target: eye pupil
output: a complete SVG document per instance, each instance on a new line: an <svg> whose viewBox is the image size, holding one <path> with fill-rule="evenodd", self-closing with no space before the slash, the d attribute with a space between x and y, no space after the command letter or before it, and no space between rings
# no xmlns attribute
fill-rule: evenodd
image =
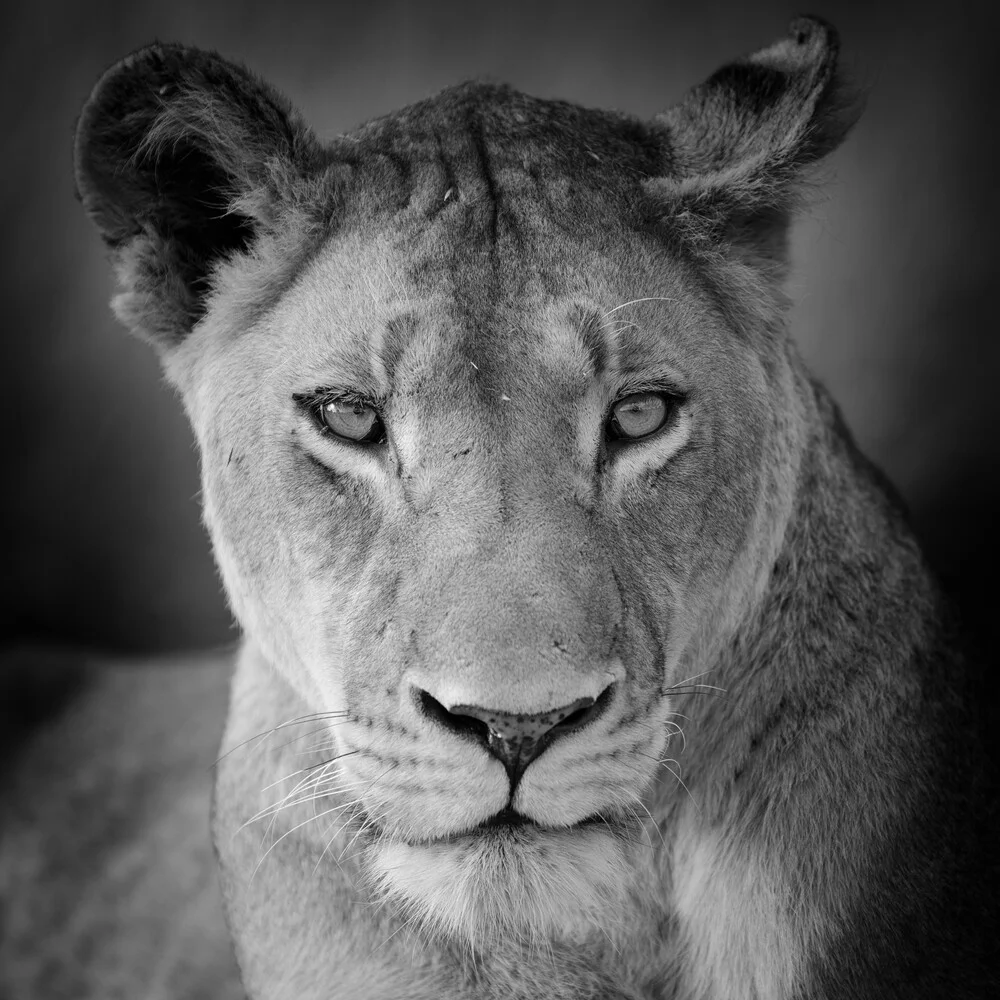
<svg viewBox="0 0 1000 1000"><path fill-rule="evenodd" d="M609 437L620 440L636 440L652 434L666 423L671 411L671 402L663 395L655 393L637 393L619 400L612 408L608 424Z"/></svg>
<svg viewBox="0 0 1000 1000"><path fill-rule="evenodd" d="M324 404L321 412L324 425L336 436L359 443L375 443L381 440L384 434L384 428L380 417L373 407L360 402L335 400Z"/></svg>

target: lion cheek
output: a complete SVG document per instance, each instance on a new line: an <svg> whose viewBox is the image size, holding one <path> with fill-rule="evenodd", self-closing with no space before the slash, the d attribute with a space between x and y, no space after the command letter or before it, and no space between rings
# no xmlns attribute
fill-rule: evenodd
<svg viewBox="0 0 1000 1000"><path fill-rule="evenodd" d="M264 656L312 710L336 711L345 707L340 662L341 644L337 630L318 626L330 622L325 596L319 588L301 586L290 569L296 555L293 545L286 539L260 525L255 532L235 532L230 530L225 503L216 504L212 489L205 488L204 520L211 536L215 558L230 606L243 631L260 649ZM274 541L270 546L261 544L260 539L267 537Z"/></svg>

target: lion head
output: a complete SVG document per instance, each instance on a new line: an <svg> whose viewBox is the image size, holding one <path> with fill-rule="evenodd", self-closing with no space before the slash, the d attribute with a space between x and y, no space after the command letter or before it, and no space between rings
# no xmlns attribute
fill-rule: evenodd
<svg viewBox="0 0 1000 1000"><path fill-rule="evenodd" d="M118 317L155 345L189 415L201 453L205 517L229 597L253 656L327 729L336 752L309 789L340 808L369 887L442 934L472 942L501 933L527 940L605 932L658 875L636 846L676 723L673 699L754 614L785 535L806 440L804 375L783 327L784 234L804 170L840 142L848 123L834 78L835 38L822 23L801 19L783 41L725 68L652 122L529 97L505 87L467 83L321 145L282 98L251 74L213 54L162 44L140 51L104 75L82 115L76 149L81 198L113 251L124 289L114 303Z"/></svg>

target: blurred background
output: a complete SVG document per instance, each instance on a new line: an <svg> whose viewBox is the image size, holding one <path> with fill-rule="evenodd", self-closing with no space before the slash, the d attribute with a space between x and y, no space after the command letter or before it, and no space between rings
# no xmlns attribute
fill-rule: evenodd
<svg viewBox="0 0 1000 1000"><path fill-rule="evenodd" d="M2 46L2 286L6 333L3 523L7 524L2 622L6 642L81 646L119 652L164 652L217 644L235 637L199 519L197 461L188 427L149 350L118 328L107 306L114 286L98 237L74 199L70 149L75 116L100 72L123 54L154 39L185 41L243 60L279 87L303 110L321 136L331 136L466 77L500 78L532 93L652 115L732 57L775 40L798 9L787 0L670 3L664 0L469 2L207 2L203 0L20 3L6 9ZM868 93L867 113L831 163L825 195L795 230L794 330L806 359L832 389L860 443L901 490L930 557L976 634L996 640L999 474L995 436L1000 426L1000 340L995 333L997 187L991 149L997 134L995 9L991 3L870 3L825 0L813 9L840 29L846 66Z"/></svg>

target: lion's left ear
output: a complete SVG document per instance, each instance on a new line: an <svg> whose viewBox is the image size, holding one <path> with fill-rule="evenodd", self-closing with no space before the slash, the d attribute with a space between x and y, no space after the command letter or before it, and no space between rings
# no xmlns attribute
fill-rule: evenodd
<svg viewBox="0 0 1000 1000"><path fill-rule="evenodd" d="M807 167L838 147L859 115L858 101L847 95L837 75L838 38L835 29L818 19L804 16L791 22L788 36L766 48L725 66L689 93L683 102L658 116L657 122L665 128L670 168L666 176L646 181L647 191L673 215L693 218L702 233L731 242L751 242L773 252L776 238L781 241Z"/></svg>

